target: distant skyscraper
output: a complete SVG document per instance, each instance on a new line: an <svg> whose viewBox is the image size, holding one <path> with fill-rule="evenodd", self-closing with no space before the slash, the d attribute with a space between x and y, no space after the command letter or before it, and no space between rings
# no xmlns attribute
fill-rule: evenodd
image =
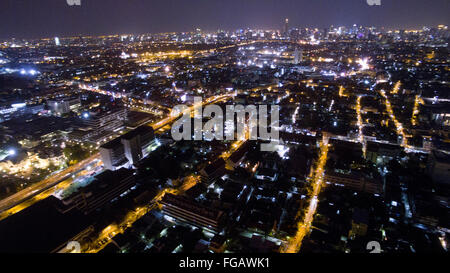
<svg viewBox="0 0 450 273"><path fill-rule="evenodd" d="M283 31L284 36L287 37L289 36L289 21L287 17L285 20L285 23Z"/></svg>
<svg viewBox="0 0 450 273"><path fill-rule="evenodd" d="M60 41L58 37L55 37L55 44L56 46L60 46Z"/></svg>

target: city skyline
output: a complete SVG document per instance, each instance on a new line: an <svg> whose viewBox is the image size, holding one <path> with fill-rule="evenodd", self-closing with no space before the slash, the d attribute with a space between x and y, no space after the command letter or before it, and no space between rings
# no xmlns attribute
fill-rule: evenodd
<svg viewBox="0 0 450 273"><path fill-rule="evenodd" d="M169 266L178 269L265 269L278 267L276 259L287 261L291 256L273 253L323 254L327 253L346 254L378 253L393 254L448 254L450 231L450 132L449 52L450 32L446 15L448 5L440 0L432 3L400 0L299 1L209 0L130 1L78 0L8 1L0 6L0 39L0 253L144 253L147 264L162 257L170 259ZM1 38L13 34L17 37L37 34L39 38ZM376 27L390 24L399 26L390 28ZM226 258L212 253L229 253ZM208 254L201 258L193 253Z"/></svg>
<svg viewBox="0 0 450 273"><path fill-rule="evenodd" d="M331 26L350 26L354 24L366 26L384 27L390 29L415 29L427 26L448 25L449 1L438 0L431 3L416 0L410 1L401 0L391 1L381 1L381 6L369 6L365 0L332 1L328 0L314 1L234 1L207 1L197 0L186 2L176 0L166 1L135 1L134 5L118 1L82 1L80 6L69 6L65 0L54 1L42 0L38 5L29 1L8 1L1 3L0 24L9 27L0 29L0 38L41 38L57 36L126 34L136 34L174 32L188 32L199 28L206 31L215 31L219 29L230 31L249 28L283 30L285 18L289 18L289 27L306 27L323 28Z"/></svg>

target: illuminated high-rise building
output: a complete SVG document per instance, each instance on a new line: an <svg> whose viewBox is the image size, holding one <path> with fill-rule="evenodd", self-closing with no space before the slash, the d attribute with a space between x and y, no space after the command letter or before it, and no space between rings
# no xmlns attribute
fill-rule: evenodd
<svg viewBox="0 0 450 273"><path fill-rule="evenodd" d="M289 36L289 20L287 17L285 20L285 23L283 31L284 36L287 37Z"/></svg>
<svg viewBox="0 0 450 273"><path fill-rule="evenodd" d="M57 37L55 37L55 44L56 46L60 46L60 39Z"/></svg>

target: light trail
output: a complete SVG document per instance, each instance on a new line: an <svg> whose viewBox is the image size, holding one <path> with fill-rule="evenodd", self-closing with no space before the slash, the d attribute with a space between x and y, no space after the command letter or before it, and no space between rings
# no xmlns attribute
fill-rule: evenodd
<svg viewBox="0 0 450 273"><path fill-rule="evenodd" d="M61 190L64 190L71 186L74 181L79 178L87 175L90 173L86 170L82 170L75 175L74 176L70 176L66 179L47 189L27 199L13 207L4 211L0 213L0 221L27 208L33 205L37 202L46 198ZM99 160L95 164L95 166L102 166L102 162Z"/></svg>
<svg viewBox="0 0 450 273"><path fill-rule="evenodd" d="M311 185L312 183L311 198L308 207L302 220L298 224L298 229L295 236L289 240L287 244L282 248L280 252L285 253L297 253L300 249L303 238L309 233L314 216L317 208L318 202L318 196L322 187L324 180L324 173L325 165L327 161L328 157L329 144L328 143L328 138L324 137L324 138L321 144L320 156L318 162L317 167L312 174Z"/></svg>
<svg viewBox="0 0 450 273"><path fill-rule="evenodd" d="M0 212L5 212L0 215L3 219L26 208L39 201L46 198L55 192L55 190L66 188L74 181L71 177L74 173L78 173L87 166L95 161L100 159L100 154L96 153L90 157L66 169L11 196L0 201ZM112 224L108 226L102 231L94 242L83 248L89 253L96 253L105 247L116 234L122 233L136 221L153 209L159 206L158 202L163 198L166 193L181 194L196 185L201 179L197 176L192 176L187 178L181 186L177 189L168 188L161 191L152 201L148 207L140 207L128 213L124 220L120 225ZM191 106L186 111L192 111L195 107L228 100L234 94L226 94L207 98L202 103ZM149 125L155 128L161 128L171 123L180 117L183 113L178 115L168 117L160 121ZM225 152L222 156L227 158L244 143L248 137L248 132L246 132L246 139L234 142L231 146L229 153ZM80 86L80 88L87 89L87 86Z"/></svg>
<svg viewBox="0 0 450 273"><path fill-rule="evenodd" d="M115 98L122 99L126 106L134 107L137 110L143 110L155 115L160 115L161 113L157 111L153 111L148 109L146 111L145 107L146 105L150 105L157 108L164 110L168 110L168 108L156 103L149 100L145 100L132 98L128 98L128 96L119 92L118 93L99 89L99 88L94 87L87 84L79 84L78 87L79 89L92 92L101 94ZM128 102L129 99L135 104L131 105ZM139 106L139 105L143 105L144 106Z"/></svg>

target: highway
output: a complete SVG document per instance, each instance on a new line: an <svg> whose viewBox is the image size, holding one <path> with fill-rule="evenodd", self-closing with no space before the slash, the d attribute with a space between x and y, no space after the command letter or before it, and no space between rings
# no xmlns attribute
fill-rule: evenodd
<svg viewBox="0 0 450 273"><path fill-rule="evenodd" d="M149 125L156 131L170 124L182 116L183 114L192 112L196 106L197 107L204 106L212 103L224 101L232 97L232 94L226 94L224 95L215 96L205 99L207 100L202 100L202 102L191 106L184 111L176 115L171 115L155 123Z"/></svg>
<svg viewBox="0 0 450 273"><path fill-rule="evenodd" d="M65 182L73 176L83 170L89 165L100 159L100 154L96 153L88 158L53 175L24 189L21 191L0 201L0 220L18 212L25 208L30 206L38 201L51 195L53 190L50 189L59 185L60 183ZM150 124L155 130L155 131L170 124L180 117L184 113L180 113L179 115L167 117L156 123ZM224 101L228 99L233 95L230 94L214 96L202 101L202 106L216 102ZM196 107L200 106L200 104L189 107L185 112L191 111Z"/></svg>
<svg viewBox="0 0 450 273"><path fill-rule="evenodd" d="M96 160L100 160L100 155L97 153L88 158L55 174L16 193L0 201L0 213L12 208L29 199L58 184L67 179L73 175L81 171Z"/></svg>
<svg viewBox="0 0 450 273"><path fill-rule="evenodd" d="M156 208L161 208L160 202L165 194L169 193L177 195L182 194L197 184L201 182L200 176L191 175L191 176L185 178L184 182L176 189L170 188L165 188L158 193L147 206L137 208L134 210L129 212L120 225L112 224L103 229L95 240L89 245L83 247L86 253L96 253L103 249L111 240L116 235L123 232L147 213ZM222 153L219 157L227 159L248 140L236 140L230 145L230 149ZM180 114L175 117L171 117L152 125L155 128L162 128L182 115ZM214 97L203 102L204 105L209 103L216 102L226 99L230 96L228 95L224 95L222 96ZM196 105L195 104L185 111L192 111ZM246 128L246 139L248 139L248 128Z"/></svg>
<svg viewBox="0 0 450 273"><path fill-rule="evenodd" d="M51 195L57 190L68 187L75 180L71 177L82 171L91 164L100 159L100 154L96 153L88 158L25 189L11 196L0 201L0 220L18 212ZM199 179L187 179L180 189L165 189L155 198L150 206L138 208L127 215L126 220L120 226L110 225L103 231L95 242L95 247L89 248L88 252L97 252L103 248L116 233L122 232L149 211L158 206L158 203L166 193L178 194L184 192L199 182ZM234 93L213 96L203 100L200 104L196 104L189 107L184 111L176 115L172 115L152 124L148 124L156 131L162 129L169 125L186 113L192 112L197 107L220 102L224 102L233 97ZM226 159L246 141L236 140L230 147L230 151L224 153L220 156ZM248 90L246 91L256 92L262 89L267 88L275 87L275 85L269 85ZM238 90L239 93L247 90Z"/></svg>
<svg viewBox="0 0 450 273"><path fill-rule="evenodd" d="M72 184L92 176L93 175L103 169L103 163L99 160L94 160L92 164L88 164L86 168L68 177L55 185L50 187L31 197L27 198L23 201L11 208L4 211L0 213L0 221L31 206L37 202L57 193L65 190L72 185Z"/></svg>

